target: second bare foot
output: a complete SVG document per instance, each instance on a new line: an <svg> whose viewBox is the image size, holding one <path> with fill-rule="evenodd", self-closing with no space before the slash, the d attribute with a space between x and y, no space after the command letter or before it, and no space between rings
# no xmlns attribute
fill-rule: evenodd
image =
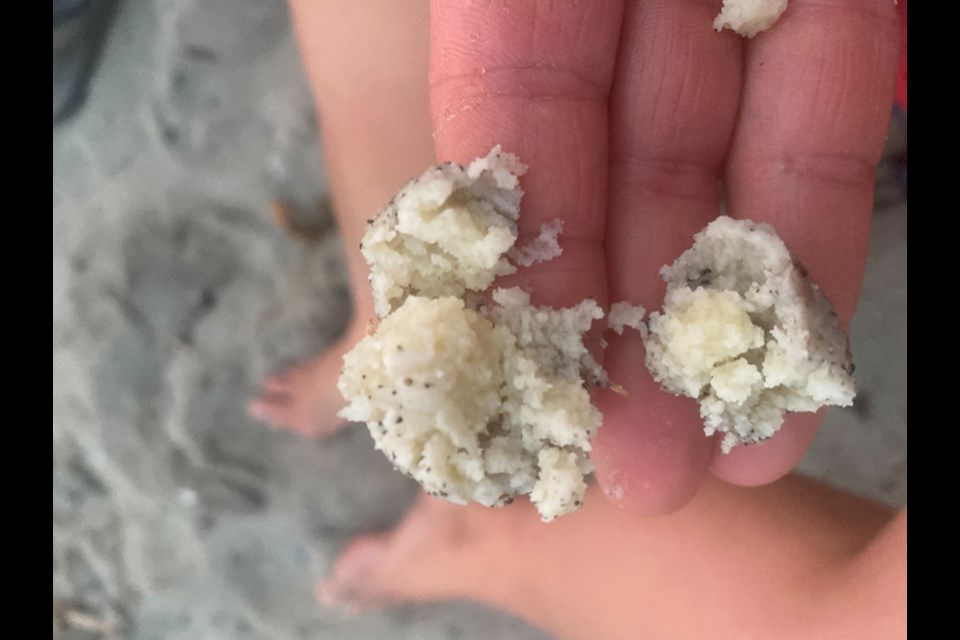
<svg viewBox="0 0 960 640"><path fill-rule="evenodd" d="M351 614L408 602L474 597L489 601L499 587L487 586L490 566L489 550L511 537L521 523L535 517L530 507L525 514L514 505L494 510L476 505L460 506L421 493L413 508L396 528L388 532L361 535L354 538L339 557L327 577L317 586L317 596L321 603Z"/></svg>
<svg viewBox="0 0 960 640"><path fill-rule="evenodd" d="M305 436L320 437L335 433L344 425L344 421L335 414L345 404L336 386L342 366L343 355L363 336L362 327L356 328L351 327L347 334L323 353L266 378L259 391L248 404L249 415L276 428L286 429Z"/></svg>

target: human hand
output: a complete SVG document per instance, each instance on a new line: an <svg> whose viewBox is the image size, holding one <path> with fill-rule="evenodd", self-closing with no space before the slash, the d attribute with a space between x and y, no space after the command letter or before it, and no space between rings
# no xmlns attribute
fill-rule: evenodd
<svg viewBox="0 0 960 640"><path fill-rule="evenodd" d="M561 258L525 270L520 282L533 292L536 302L567 307L590 295L603 303L625 300L652 310L659 307L665 290L658 271L691 244L693 235L718 214L721 178L729 215L772 223L832 302L846 327L854 311L865 268L874 179L889 121L899 49L899 30L894 3L871 0L793 0L777 24L752 40L711 29L721 0L660 0L577 2L570 0L433 0L431 19L431 97L436 150L442 160L469 161L498 143L528 164L519 242L536 235L541 224L557 217L565 221ZM776 437L760 445L720 454L719 439L704 437L695 401L663 393L648 374L638 333L610 337L605 365L612 379L628 390L625 398L605 391L597 400L605 421L593 443L598 480L608 496L626 507L659 514L682 506L694 495L708 472L739 485L767 484L787 473L802 457L822 419L822 414L791 414Z"/></svg>

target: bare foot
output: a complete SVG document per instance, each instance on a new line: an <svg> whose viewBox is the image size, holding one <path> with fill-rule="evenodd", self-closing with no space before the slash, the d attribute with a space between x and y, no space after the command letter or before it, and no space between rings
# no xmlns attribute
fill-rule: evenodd
<svg viewBox="0 0 960 640"><path fill-rule="evenodd" d="M358 342L363 334L363 328L350 328L347 334L323 353L266 378L257 394L248 404L248 413L253 418L264 422L273 427L290 430L304 436L321 437L335 433L345 424L335 413L345 405L336 385L343 363L342 356Z"/></svg>
<svg viewBox="0 0 960 640"><path fill-rule="evenodd" d="M478 591L489 590L490 586L477 588L478 577L488 573L489 558L483 532L495 531L502 536L517 521L512 507L492 510L474 505L464 507L422 494L414 506L397 527L389 532L361 535L354 538L336 561L328 576L317 585L317 596L322 604L350 613L356 613L412 601L431 601L478 596ZM489 600L490 593L484 593L481 599Z"/></svg>
<svg viewBox="0 0 960 640"><path fill-rule="evenodd" d="M745 489L710 478L691 503L668 516L647 517L613 506L593 483L579 511L544 525L527 499L495 510L473 504L463 508L422 494L408 516L392 532L356 537L346 548L316 592L321 603L352 613L411 602L469 599L503 609L564 640L651 638L725 638L902 637L902 609L905 569L903 545L906 517L891 520L890 510L793 475L766 487ZM872 540L889 531L883 551L872 554ZM878 579L880 564L898 575L893 579ZM843 627L871 627L867 636ZM748 599L724 596L733 593L751 593ZM852 580L850 571L862 571L862 578Z"/></svg>

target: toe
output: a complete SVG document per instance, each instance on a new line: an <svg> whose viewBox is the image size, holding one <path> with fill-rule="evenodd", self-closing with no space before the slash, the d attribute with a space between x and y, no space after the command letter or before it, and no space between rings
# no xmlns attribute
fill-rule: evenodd
<svg viewBox="0 0 960 640"><path fill-rule="evenodd" d="M248 415L252 418L275 428L291 428L288 423L289 397L274 394L264 391L252 399L247 406Z"/></svg>
<svg viewBox="0 0 960 640"><path fill-rule="evenodd" d="M329 351L322 355L294 366L278 374L271 375L264 380L261 390L248 404L248 414L253 418L264 422L273 427L289 430L302 435L317 437L334 433L344 424L336 414L343 404L335 385L339 371L339 354Z"/></svg>
<svg viewBox="0 0 960 640"><path fill-rule="evenodd" d="M381 608L395 600L381 584L383 572L388 563L390 553L389 534L369 534L359 536L352 541L337 560L329 575L317 585L316 594L318 599L323 605L350 613L356 613Z"/></svg>
<svg viewBox="0 0 960 640"><path fill-rule="evenodd" d="M262 383L262 387L263 391L270 394L283 395L289 395L292 386L290 378L291 378L291 369L277 374L268 376Z"/></svg>

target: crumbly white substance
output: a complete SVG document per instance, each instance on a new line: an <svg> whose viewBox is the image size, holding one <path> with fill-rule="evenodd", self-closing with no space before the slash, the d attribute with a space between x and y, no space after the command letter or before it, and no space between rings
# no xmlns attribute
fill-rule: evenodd
<svg viewBox="0 0 960 640"><path fill-rule="evenodd" d="M668 391L698 399L707 434L723 433L722 450L727 453L737 444L754 443L770 437L780 428L785 412L814 411L825 405L850 406L855 394L849 343L830 304L769 225L721 217L695 236L694 246L660 272L668 286L662 312L651 313L647 342L647 365L653 375Z"/></svg>
<svg viewBox="0 0 960 640"><path fill-rule="evenodd" d="M514 155L502 152L498 145L485 158L479 158L466 167L452 163L431 167L420 177L409 182L369 225L360 247L371 269L370 278L377 315L382 318L398 307L408 295L461 297L466 291L482 291L489 287L495 278L516 271L505 256L516 242L520 198L519 177L527 169Z"/></svg>
<svg viewBox="0 0 960 640"><path fill-rule="evenodd" d="M715 30L720 31L725 28L731 29L743 36L751 38L771 27L780 17L787 8L788 0L723 0L723 6L721 12L715 19L713 25Z"/></svg>
<svg viewBox="0 0 960 640"><path fill-rule="evenodd" d="M425 298L412 296L383 320L374 334L363 339L346 357L338 388L349 403L340 416L367 423L376 444L400 470L420 482L427 492L461 504L474 501L491 507L508 503L516 496L528 493L545 521L569 512L580 506L586 486L584 478L591 470L589 440L600 424L600 415L591 403L581 377L581 367L597 366L582 344L582 335L603 313L592 299L570 309L557 310L529 305L529 296L518 288L494 291L495 304L475 312L456 297Z"/></svg>
<svg viewBox="0 0 960 640"><path fill-rule="evenodd" d="M643 321L645 313L644 307L624 301L612 304L608 316L608 327L614 331L619 335L622 335L625 328L629 327L639 331L643 337L647 334L647 328Z"/></svg>
<svg viewBox="0 0 960 640"><path fill-rule="evenodd" d="M449 164L434 167L412 182L372 221L361 247L369 266L380 326L346 355L338 388L348 403L341 417L366 423L377 445L398 469L419 481L427 492L460 504L473 501L489 506L501 505L527 493L546 522L581 505L591 467L589 442L602 418L592 405L584 382L610 387L606 374L585 348L582 337L603 314L597 302L588 299L567 310L532 306L528 293L516 288L483 293L496 277L516 271L510 260L525 266L560 255L561 221L544 224L539 237L522 249L514 249L521 194L517 177L526 169L516 158L497 149L466 167Z"/></svg>
<svg viewBox="0 0 960 640"><path fill-rule="evenodd" d="M563 222L557 218L542 225L538 236L528 245L521 247L513 247L508 254L513 262L523 267L528 267L540 262L544 262L554 259L562 254L562 249L559 244L558 239L563 229Z"/></svg>

